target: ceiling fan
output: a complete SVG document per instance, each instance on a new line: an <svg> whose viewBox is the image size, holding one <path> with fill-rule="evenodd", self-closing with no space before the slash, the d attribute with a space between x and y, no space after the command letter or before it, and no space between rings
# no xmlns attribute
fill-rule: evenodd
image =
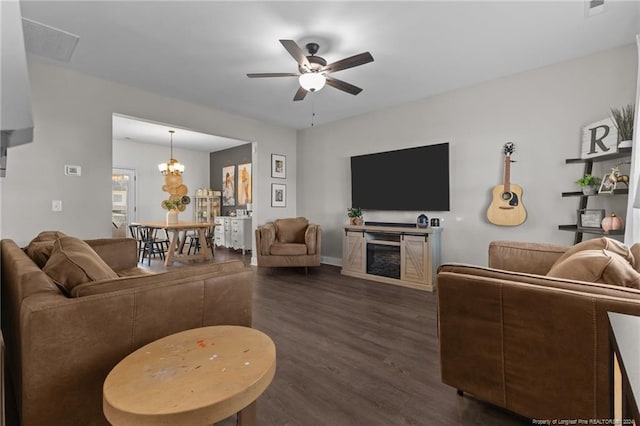
<svg viewBox="0 0 640 426"><path fill-rule="evenodd" d="M374 61L372 55L368 52L366 52L337 61L327 65L327 61L323 58L315 55L318 51L319 47L318 43L307 43L305 46L310 55L305 54L295 41L291 40L280 40L281 43L293 58L297 61L299 73L260 73L246 74L250 78L279 77L298 77L300 86L293 99L295 101L303 100L309 91L314 92L321 89L326 84L335 88L356 96L362 89L349 83L343 81L329 76L327 74L362 65Z"/></svg>

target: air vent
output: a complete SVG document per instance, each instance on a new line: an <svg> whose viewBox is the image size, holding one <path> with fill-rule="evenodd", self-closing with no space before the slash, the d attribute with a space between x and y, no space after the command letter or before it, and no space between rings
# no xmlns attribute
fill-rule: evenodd
<svg viewBox="0 0 640 426"><path fill-rule="evenodd" d="M585 16L588 17L598 14L603 12L605 8L605 0L586 0L585 3Z"/></svg>
<svg viewBox="0 0 640 426"><path fill-rule="evenodd" d="M23 18L23 29L25 42L26 52L63 62L69 62L80 37L70 33L29 19Z"/></svg>

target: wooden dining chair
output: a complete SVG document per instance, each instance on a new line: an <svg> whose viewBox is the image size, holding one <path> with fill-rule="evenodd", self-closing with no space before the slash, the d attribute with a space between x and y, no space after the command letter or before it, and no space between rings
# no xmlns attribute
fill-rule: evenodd
<svg viewBox="0 0 640 426"><path fill-rule="evenodd" d="M198 253L200 249L199 233L198 235L197 231L195 234L189 234L185 237L188 239L189 247L187 253L189 256L193 247L194 253ZM205 230L205 241L208 248L210 248L213 257L215 257L214 233L215 224Z"/></svg>
<svg viewBox="0 0 640 426"><path fill-rule="evenodd" d="M140 225L134 224L130 224L129 227L130 233L132 237L136 240L138 255L138 262L142 261L141 260L141 256L143 252L143 243L140 236Z"/></svg>
<svg viewBox="0 0 640 426"><path fill-rule="evenodd" d="M142 256L139 262L144 263L144 258L148 257L148 263L150 266L151 256L155 258L158 254L163 261L165 258L165 253L168 248L169 242L168 238L157 237L157 232L159 228L147 226L139 226L138 230L141 247Z"/></svg>

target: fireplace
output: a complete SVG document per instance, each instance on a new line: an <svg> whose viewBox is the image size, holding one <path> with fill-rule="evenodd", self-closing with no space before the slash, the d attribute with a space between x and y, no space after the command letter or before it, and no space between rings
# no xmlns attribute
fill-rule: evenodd
<svg viewBox="0 0 640 426"><path fill-rule="evenodd" d="M401 262L400 257L400 246L395 244L367 243L367 273L370 274L391 278L400 279L400 266Z"/></svg>

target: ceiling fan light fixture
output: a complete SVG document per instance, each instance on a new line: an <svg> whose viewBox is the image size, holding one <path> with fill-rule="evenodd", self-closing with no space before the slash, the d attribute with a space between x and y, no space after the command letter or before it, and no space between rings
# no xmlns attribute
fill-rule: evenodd
<svg viewBox="0 0 640 426"><path fill-rule="evenodd" d="M302 74L299 78L299 82L300 86L309 91L314 92L319 90L323 88L326 82L326 77L322 73L312 72Z"/></svg>

